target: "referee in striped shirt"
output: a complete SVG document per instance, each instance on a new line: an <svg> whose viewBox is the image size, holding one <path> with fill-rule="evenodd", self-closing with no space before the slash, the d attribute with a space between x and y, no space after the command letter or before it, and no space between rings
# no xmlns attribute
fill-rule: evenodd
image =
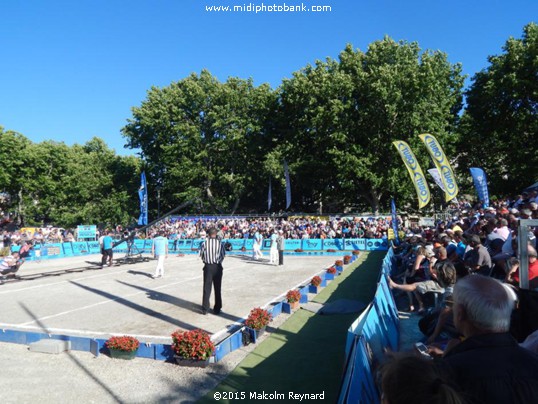
<svg viewBox="0 0 538 404"><path fill-rule="evenodd" d="M222 264L225 254L225 250L221 242L217 237L218 232L216 228L211 228L208 232L208 237L202 244L200 250L200 257L204 263L203 271L204 273L203 298L202 307L202 314L206 315L209 309L210 303L211 289L213 284L215 294L215 304L213 308L213 314L219 315L222 307L221 288L223 269Z"/></svg>

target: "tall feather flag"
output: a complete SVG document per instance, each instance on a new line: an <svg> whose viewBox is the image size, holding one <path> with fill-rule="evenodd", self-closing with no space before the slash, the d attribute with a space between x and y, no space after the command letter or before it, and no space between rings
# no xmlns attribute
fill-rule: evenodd
<svg viewBox="0 0 538 404"><path fill-rule="evenodd" d="M147 186L145 172L141 172L141 185L138 192L140 201L140 215L138 221L138 226L147 225L148 223L148 199Z"/></svg>
<svg viewBox="0 0 538 404"><path fill-rule="evenodd" d="M420 209L426 206L430 200L430 193L429 188L422 170L414 154L407 143L403 141L398 140L393 142L393 144L398 151L409 173L416 190Z"/></svg>
<svg viewBox="0 0 538 404"><path fill-rule="evenodd" d="M441 176L437 168L432 168L427 170L430 174L439 188L444 192L446 192L445 187L442 181ZM454 203L458 203L458 199L453 197L452 202Z"/></svg>
<svg viewBox="0 0 538 404"><path fill-rule="evenodd" d="M288 166L286 161L285 159L283 163L284 167L284 172L286 184L286 209L288 209L291 204L292 199L291 196L291 186L290 182Z"/></svg>
<svg viewBox="0 0 538 404"><path fill-rule="evenodd" d="M445 196L445 201L448 202L456 197L458 193L458 188L452 168L441 146L435 137L429 134L418 135L425 145L439 173L444 186Z"/></svg>
<svg viewBox="0 0 538 404"><path fill-rule="evenodd" d="M489 207L489 195L486 174L482 168L471 167L470 170L473 180L475 188L477 192L479 198L482 202L483 208Z"/></svg>
<svg viewBox="0 0 538 404"><path fill-rule="evenodd" d="M395 240L397 245L399 245L400 241L399 239L398 226L397 212L394 198L391 198L391 207L392 223L392 227L394 234Z"/></svg>
<svg viewBox="0 0 538 404"><path fill-rule="evenodd" d="M271 176L269 179L268 197L268 211L272 210L271 209L272 201L272 189Z"/></svg>

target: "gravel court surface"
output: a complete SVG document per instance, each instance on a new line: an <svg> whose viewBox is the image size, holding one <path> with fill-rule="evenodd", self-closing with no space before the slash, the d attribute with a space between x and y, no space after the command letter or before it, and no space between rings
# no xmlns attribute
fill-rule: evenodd
<svg viewBox="0 0 538 404"><path fill-rule="evenodd" d="M173 331L179 328L184 329L201 328L215 335L217 339L225 337L227 328L247 315L251 308L265 305L295 286L308 280L333 262L335 257L308 257L286 256L286 265L282 267L271 265L266 261L253 261L244 256L228 255L224 261L223 294L224 306L221 315L201 315L202 273L202 262L194 255L170 255L165 264L165 278L151 279L157 261L147 262L58 274L60 270L79 267L98 261L99 255L44 261L40 263L28 262L19 271L22 278L39 273L53 272L58 275L38 278L31 281L10 281L0 287L0 328L17 329L61 334L93 336L102 338L112 334L124 334L135 335L145 342L168 342Z"/></svg>
<svg viewBox="0 0 538 404"><path fill-rule="evenodd" d="M179 327L172 320L218 332L223 330L237 318L245 316L252 307L264 305L294 286L307 280L334 262L334 257L301 257L285 256L285 268L270 265L266 262L253 262L241 256L227 256L224 264L223 295L224 307L222 316L198 314L202 286L201 263L193 254L180 257L171 255L165 266L165 278L154 280L148 277L154 270L156 261L130 265L51 276L29 281L9 282L0 286L0 328L6 328L6 318L10 318L20 328L53 331L53 324L64 329L73 326L75 331L91 327L81 325L90 320L89 324L99 324L108 317L116 317L115 327L139 327L143 329L135 334L143 335L148 329L148 319L160 314L158 321L172 331ZM0 343L0 360L4 365L3 375L0 379L0 398L3 403L28 403L38 401L45 403L101 403L116 402L135 403L194 402L221 381L255 346L251 345L235 351L207 369L182 368L174 364L140 358L129 361L114 360L103 354L96 358L91 353L75 351L54 355L30 352L25 345ZM98 261L100 256L87 256L38 262L27 262L20 272L21 276L88 265L86 261ZM270 324L276 329L288 318L283 313ZM100 321L94 320L100 307L106 308ZM71 299L77 296L85 296L79 302L61 300L65 297ZM67 324L72 315L80 327ZM52 310L59 302L64 311ZM140 306L147 308L150 304L150 311L140 312ZM132 320L142 313L142 322ZM173 312L164 314L159 311L167 309ZM184 308L175 299L183 299ZM114 295L118 300L111 302L110 295ZM168 332L160 333L169 339Z"/></svg>

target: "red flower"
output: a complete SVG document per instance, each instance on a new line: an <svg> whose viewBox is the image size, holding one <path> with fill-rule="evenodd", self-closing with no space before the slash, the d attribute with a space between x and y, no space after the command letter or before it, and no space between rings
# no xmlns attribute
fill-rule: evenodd
<svg viewBox="0 0 538 404"><path fill-rule="evenodd" d="M287 302L292 303L300 301L301 295L301 293L297 289L288 291L286 296Z"/></svg>
<svg viewBox="0 0 538 404"><path fill-rule="evenodd" d="M172 350L179 356L183 358L199 360L203 360L207 359L213 355L215 350L215 347L208 333L199 329L194 329L196 330L184 331L177 330L171 335L173 341L172 346Z"/></svg>
<svg viewBox="0 0 538 404"><path fill-rule="evenodd" d="M259 308L255 308L251 310L249 315L245 321L245 325L250 328L255 330L259 330L268 325L272 318L271 314L266 310Z"/></svg>
<svg viewBox="0 0 538 404"><path fill-rule="evenodd" d="M344 256L343 260L344 264L349 264L351 260L351 256L349 255L345 255L347 256Z"/></svg>
<svg viewBox="0 0 538 404"><path fill-rule="evenodd" d="M311 281L311 283L312 285L317 287L321 284L322 280L320 276L314 276Z"/></svg>
<svg viewBox="0 0 538 404"><path fill-rule="evenodd" d="M135 351L139 348L139 342L137 338L129 336L114 336L105 341L105 346L109 349L113 349L130 352Z"/></svg>
<svg viewBox="0 0 538 404"><path fill-rule="evenodd" d="M341 260L336 260L335 262L335 266L341 266L339 267L343 266L343 261Z"/></svg>
<svg viewBox="0 0 538 404"><path fill-rule="evenodd" d="M327 273L331 274L335 274L337 271L335 267L333 266L332 266L327 269Z"/></svg>

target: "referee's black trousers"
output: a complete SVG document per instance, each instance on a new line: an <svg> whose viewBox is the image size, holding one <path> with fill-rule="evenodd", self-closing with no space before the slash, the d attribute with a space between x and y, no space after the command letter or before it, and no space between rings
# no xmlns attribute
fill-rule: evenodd
<svg viewBox="0 0 538 404"><path fill-rule="evenodd" d="M210 300L212 285L214 288L215 296L215 300L214 311L219 312L222 308L221 285L222 280L223 270L222 264L205 264L203 270L204 275L203 296L203 300L202 304L203 310L208 311L210 304Z"/></svg>

